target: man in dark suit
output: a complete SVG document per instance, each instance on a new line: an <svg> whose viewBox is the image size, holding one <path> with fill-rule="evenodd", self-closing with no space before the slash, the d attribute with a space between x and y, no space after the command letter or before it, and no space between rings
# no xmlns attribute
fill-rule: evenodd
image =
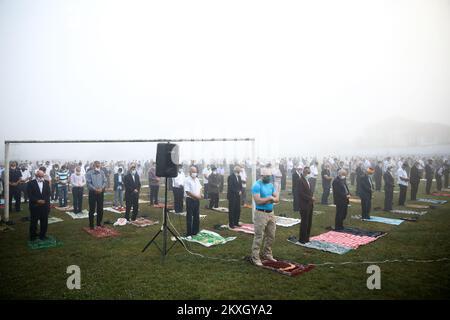
<svg viewBox="0 0 450 320"><path fill-rule="evenodd" d="M228 178L227 182L228 186L227 194L227 198L229 202L229 227L232 228L239 226L240 213L241 209L240 202L241 204L240 198L242 191L242 183L240 175L240 166L235 166L232 174Z"/></svg>
<svg viewBox="0 0 450 320"><path fill-rule="evenodd" d="M15 211L20 213L21 209L21 195L20 188L19 186L22 175L21 171L18 169L16 161L12 161L10 165L9 178L9 187L10 185L9 194L9 210L12 211L12 201L14 197L15 205Z"/></svg>
<svg viewBox="0 0 450 320"><path fill-rule="evenodd" d="M322 205L328 205L328 199L330 192L331 185L332 179L330 169L328 164L324 164L321 174L322 178L322 182L323 192L321 202Z"/></svg>
<svg viewBox="0 0 450 320"><path fill-rule="evenodd" d="M332 183L334 204L336 205L335 230L343 230L343 223L347 215L348 206L349 202L350 194L349 189L346 183L346 176L347 172L343 169L338 170L338 176L334 179Z"/></svg>
<svg viewBox="0 0 450 320"><path fill-rule="evenodd" d="M447 159L445 159L443 164L444 170L443 172L444 176L444 188L448 188L449 186L449 172L450 167Z"/></svg>
<svg viewBox="0 0 450 320"><path fill-rule="evenodd" d="M38 170L36 174L36 179L32 180L27 183L27 190L29 197L30 223L29 236L31 241L35 241L37 236L36 232L37 228L37 224L39 220L40 225L39 240L47 240L46 236L48 223L48 217L50 210L50 201L51 191L49 182L44 179L44 173L42 170Z"/></svg>
<svg viewBox="0 0 450 320"><path fill-rule="evenodd" d="M131 220L134 221L137 217L139 205L139 194L141 186L140 179L138 173L136 172L136 168L135 164L132 164L128 173L124 178L126 210L125 215L126 220L129 221L129 215L132 207L133 207L133 211Z"/></svg>
<svg viewBox="0 0 450 320"><path fill-rule="evenodd" d="M384 211L390 211L392 210L393 202L393 194L395 182L392 173L392 166L388 166L383 176L384 182L385 199L384 200Z"/></svg>
<svg viewBox="0 0 450 320"><path fill-rule="evenodd" d="M371 203L373 186L371 178L371 176L374 172L374 168L368 168L365 174L360 178L359 197L361 198L362 218L363 219L370 219Z"/></svg>
<svg viewBox="0 0 450 320"><path fill-rule="evenodd" d="M210 209L214 208L218 208L219 202L219 195L220 177L215 166L211 166L212 171L211 173L208 177L208 189L210 202L208 208Z"/></svg>
<svg viewBox="0 0 450 320"><path fill-rule="evenodd" d="M308 180L310 177L311 172L309 167L304 167L303 172L301 175L299 184L298 188L299 202L299 207L301 219L300 227L300 231L299 242L304 243L309 242L310 234L312 223L312 219L313 207L315 199L312 192L310 184Z"/></svg>
<svg viewBox="0 0 450 320"><path fill-rule="evenodd" d="M419 186L421 176L418 168L419 164L418 162L415 162L410 171L410 175L411 193L411 200L416 200L416 198Z"/></svg>
<svg viewBox="0 0 450 320"><path fill-rule="evenodd" d="M360 162L359 162L355 171L356 181L356 195L359 196L360 196L360 186L362 177L364 177L364 171L362 167L362 163Z"/></svg>
<svg viewBox="0 0 450 320"><path fill-rule="evenodd" d="M431 159L429 159L427 165L425 166L425 170L426 188L426 193L427 195L431 194L431 190L433 177L434 173L433 166L433 160Z"/></svg>
<svg viewBox="0 0 450 320"><path fill-rule="evenodd" d="M376 165L374 174L375 186L375 190L377 191L381 191L382 180L383 176L382 169L382 162L380 161L378 161L377 165Z"/></svg>
<svg viewBox="0 0 450 320"><path fill-rule="evenodd" d="M299 207L299 193L298 188L299 190L300 179L301 169L298 165L297 168L293 171L292 176L292 185L293 205L293 211L295 212L299 212L300 208Z"/></svg>

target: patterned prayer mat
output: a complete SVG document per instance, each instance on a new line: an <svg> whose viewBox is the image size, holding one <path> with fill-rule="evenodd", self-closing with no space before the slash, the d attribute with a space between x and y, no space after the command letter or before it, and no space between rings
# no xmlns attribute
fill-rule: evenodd
<svg viewBox="0 0 450 320"><path fill-rule="evenodd" d="M443 200L433 199L419 198L421 199L417 199L417 201L422 202L429 203L437 205L438 204L445 204L449 201L445 200Z"/></svg>
<svg viewBox="0 0 450 320"><path fill-rule="evenodd" d="M252 224L241 224L241 226L240 227L236 227L232 229L227 225L222 225L221 228L231 230L231 231L242 232L248 234L254 234L254 225Z"/></svg>
<svg viewBox="0 0 450 320"><path fill-rule="evenodd" d="M52 236L48 236L48 239L44 240L36 239L38 240L32 241L28 241L28 247L33 250L50 248L55 247L61 246L63 243L57 240L53 237Z"/></svg>
<svg viewBox="0 0 450 320"><path fill-rule="evenodd" d="M411 204L407 204L406 206L407 208L420 209L430 209L430 206L426 205Z"/></svg>
<svg viewBox="0 0 450 320"><path fill-rule="evenodd" d="M138 218L134 221L131 221L130 224L131 224L138 227L144 227L154 225L159 223L159 221L154 221L143 218Z"/></svg>
<svg viewBox="0 0 450 320"><path fill-rule="evenodd" d="M363 236L379 238L380 237L386 235L386 232L380 231L373 231L361 229L354 227L345 227L341 230L333 230L333 231L346 233L358 236Z"/></svg>
<svg viewBox="0 0 450 320"><path fill-rule="evenodd" d="M347 247L333 243L329 243L325 242L312 240L304 244L299 242L297 238L293 237L289 237L288 241L296 245L312 249L320 250L323 251L342 255L352 250L352 248L348 247Z"/></svg>
<svg viewBox="0 0 450 320"><path fill-rule="evenodd" d="M386 217L371 216L370 219L362 219L362 216L358 215L352 215L351 218L354 219L359 219L363 221L375 222L387 224L392 225L399 225L405 221L400 219L384 218Z"/></svg>
<svg viewBox="0 0 450 320"><path fill-rule="evenodd" d="M90 227L84 227L83 230L87 232L89 234L96 238L102 238L119 236L121 234L117 231L106 227L96 227L93 229L88 228Z"/></svg>
<svg viewBox="0 0 450 320"><path fill-rule="evenodd" d="M89 217L89 213L88 210L84 209L81 213L76 214L73 212L65 212L73 219L87 219ZM98 213L94 213L94 216L98 215L96 214Z"/></svg>
<svg viewBox="0 0 450 320"><path fill-rule="evenodd" d="M276 225L279 226L286 227L290 227L300 223L301 221L300 219L290 218L289 217L275 216L276 220Z"/></svg>
<svg viewBox="0 0 450 320"><path fill-rule="evenodd" d="M389 212L400 214L402 214L417 215L421 216L427 213L427 211L421 211L405 210L392 210Z"/></svg>
<svg viewBox="0 0 450 320"><path fill-rule="evenodd" d="M216 245L224 244L228 242L236 239L236 237L231 237L225 238L220 235L217 233L207 230L201 230L197 235L186 237L181 237L181 240L182 239L189 242L194 242L202 245L206 247L210 247Z"/></svg>
<svg viewBox="0 0 450 320"><path fill-rule="evenodd" d="M301 274L310 271L315 267L312 265L305 265L290 261L286 260L276 260L278 261L264 260L261 261L263 265L261 268L267 269L288 276L297 276ZM248 262L253 263L250 257L245 258Z"/></svg>
<svg viewBox="0 0 450 320"><path fill-rule="evenodd" d="M450 193L446 193L436 192L434 193L432 193L432 195L437 196L450 197Z"/></svg>
<svg viewBox="0 0 450 320"><path fill-rule="evenodd" d="M378 237L356 235L344 232L329 231L327 232L310 238L311 241L317 241L335 244L353 249L357 249L360 245L365 245L378 239Z"/></svg>

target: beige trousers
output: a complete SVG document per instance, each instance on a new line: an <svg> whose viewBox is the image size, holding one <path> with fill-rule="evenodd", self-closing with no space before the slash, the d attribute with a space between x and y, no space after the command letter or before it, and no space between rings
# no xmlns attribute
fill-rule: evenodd
<svg viewBox="0 0 450 320"><path fill-rule="evenodd" d="M276 221L274 213L268 213L257 211L255 211L254 218L254 238L252 246L252 257L253 261L260 261L260 253L261 245L264 239L263 252L262 257L272 257L272 245L275 238L276 226Z"/></svg>

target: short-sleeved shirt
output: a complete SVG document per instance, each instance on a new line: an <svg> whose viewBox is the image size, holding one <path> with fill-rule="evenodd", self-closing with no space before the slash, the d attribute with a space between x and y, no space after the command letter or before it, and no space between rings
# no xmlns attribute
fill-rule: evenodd
<svg viewBox="0 0 450 320"><path fill-rule="evenodd" d="M191 198L187 195L187 192L189 192L195 195L196 195L200 194L202 186L198 178L193 179L191 176L189 176L185 179L184 184L184 189L186 197L187 197Z"/></svg>
<svg viewBox="0 0 450 320"><path fill-rule="evenodd" d="M272 196L275 191L274 185L271 183L264 184L260 179L253 184L252 189L252 195L259 194L261 198L266 198ZM265 210L273 210L273 205L272 203L268 203L263 205L259 204L256 204L256 209Z"/></svg>

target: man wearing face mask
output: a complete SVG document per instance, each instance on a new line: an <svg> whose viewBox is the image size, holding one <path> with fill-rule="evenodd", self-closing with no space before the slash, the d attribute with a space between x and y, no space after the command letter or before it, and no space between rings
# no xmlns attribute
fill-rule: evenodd
<svg viewBox="0 0 450 320"><path fill-rule="evenodd" d="M399 206L404 206L405 204L407 190L409 179L406 170L407 166L407 162L403 163L401 168L398 169L397 173L398 183L400 188L399 199Z"/></svg>
<svg viewBox="0 0 450 320"><path fill-rule="evenodd" d="M70 177L72 188L73 201L74 213L77 214L81 213L82 211L83 189L86 184L86 180L85 176L81 174L81 169L78 165L75 170L75 174L72 174Z"/></svg>
<svg viewBox="0 0 450 320"><path fill-rule="evenodd" d="M97 212L97 227L102 227L103 209L104 195L104 191L106 187L106 177L104 173L101 169L101 165L99 161L94 161L94 169L90 170L86 173L86 181L88 186L89 192L89 225L91 229L94 229L94 213Z"/></svg>
<svg viewBox="0 0 450 320"><path fill-rule="evenodd" d="M384 202L384 211L392 211L393 201L394 182L394 178L392 174L392 166L388 165L385 172L383 176L384 182L385 199Z"/></svg>
<svg viewBox="0 0 450 320"><path fill-rule="evenodd" d="M338 176L334 179L332 183L334 204L336 205L335 230L341 230L344 228L343 223L347 215L348 206L349 202L350 194L349 189L346 182L346 178L347 172L343 169L338 170Z"/></svg>
<svg viewBox="0 0 450 320"><path fill-rule="evenodd" d="M11 211L12 209L12 201L14 197L15 205L15 211L20 213L21 209L21 205L20 192L19 185L22 175L21 171L17 168L17 163L16 161L12 161L10 165L9 178L9 183L10 187L9 194L9 207Z"/></svg>
<svg viewBox="0 0 450 320"><path fill-rule="evenodd" d="M50 196L51 192L49 182L44 179L44 173L42 170L38 170L36 174L36 179L32 180L27 183L27 190L29 197L30 223L29 235L30 241L35 241L37 237L37 225L39 220L40 225L39 240L47 240L46 235L48 223L48 215L50 211Z"/></svg>
<svg viewBox="0 0 450 320"><path fill-rule="evenodd" d="M360 183L359 194L361 201L362 215L362 219L370 219L371 204L373 188L372 178L371 178L374 172L374 168L368 167L364 175L360 178Z"/></svg>
<svg viewBox="0 0 450 320"><path fill-rule="evenodd" d="M238 166L234 166L234 172L228 177L227 184L228 182L227 198L229 202L229 227L234 228L239 226L240 213L241 213L240 199L242 192L242 181L240 176L240 172L241 168Z"/></svg>
<svg viewBox="0 0 450 320"><path fill-rule="evenodd" d="M261 168L261 179L255 182L252 187L252 193L256 206L256 210L253 217L254 225L254 238L252 246L252 253L251 258L253 263L258 266L262 266L260 252L261 244L264 242L262 253L262 258L266 260L277 261L273 258L272 249L272 244L275 238L276 224L276 220L273 211L273 204L279 202L279 195L271 182L270 184L272 172L269 168Z"/></svg>
<svg viewBox="0 0 450 320"><path fill-rule="evenodd" d="M309 242L311 228L312 224L312 220L313 208L315 199L313 196L312 190L309 182L309 178L311 178L311 172L309 167L304 167L303 171L301 175L300 180L298 191L299 199L299 208L301 217L300 230L299 242L304 243Z"/></svg>
<svg viewBox="0 0 450 320"><path fill-rule="evenodd" d="M132 164L130 168L129 173L124 177L126 209L125 218L128 222L130 218L129 216L131 209L133 206L133 211L131 220L134 221L137 217L139 205L139 194L141 186L139 175L137 173L135 164Z"/></svg>
<svg viewBox="0 0 450 320"><path fill-rule="evenodd" d="M203 196L201 191L202 187L200 182L197 176L197 167L190 167L190 174L185 180L184 188L186 195L186 219L187 225L186 232L186 236L192 236L196 235L199 231L200 218L199 211L200 201Z"/></svg>

